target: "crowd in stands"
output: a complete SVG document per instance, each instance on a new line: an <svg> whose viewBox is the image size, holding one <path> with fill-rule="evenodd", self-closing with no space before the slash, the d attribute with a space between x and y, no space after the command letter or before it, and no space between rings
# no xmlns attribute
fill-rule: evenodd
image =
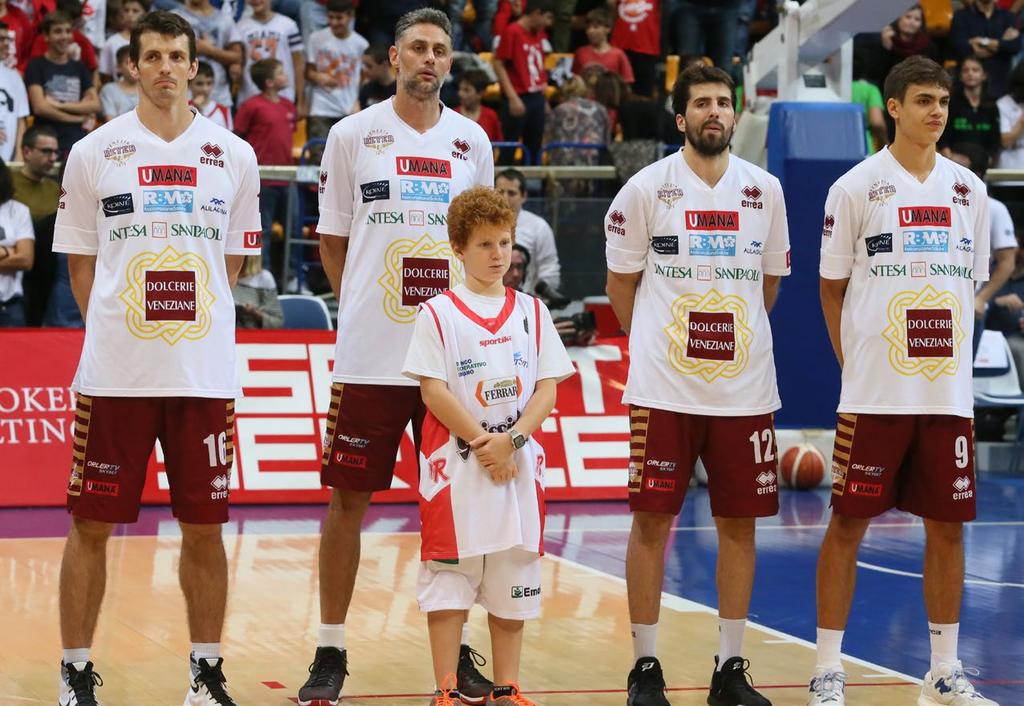
<svg viewBox="0 0 1024 706"><path fill-rule="evenodd" d="M0 159L25 163L11 172L14 200L29 205L32 228L21 232L0 213L0 326L13 309L24 310L28 324L82 325L66 285L66 265L48 251L59 190L59 167L73 144L95 126L135 108L139 89L131 74L128 44L132 27L151 9L169 10L187 18L196 30L200 69L191 85L192 103L206 117L246 138L254 147L261 165L292 165L298 158L317 163L328 131L339 119L394 95L396 82L388 56L396 18L423 4L444 8L453 21L455 62L441 95L447 104L479 123L499 149L498 164L597 164L630 159L630 150L615 149L640 143L677 144L682 140L666 101L666 83L693 61L711 62L739 77L746 51L776 23L776 3L769 0L447 0L83 0L0 0ZM892 128L880 94L887 70L908 55L923 54L945 63L955 78L948 125L940 146L945 154L965 161L962 145L979 145L988 156L988 166L1024 168L1024 66L1020 32L1022 0L925 0L883 28L856 37L853 100L864 106L868 152L884 146ZM257 283L281 289L270 273L282 271L271 258L272 223L284 223L285 182L264 181L261 196L266 251ZM591 184L566 183L568 195L591 195ZM277 315L243 317L248 325L274 325ZM532 276L545 255L527 251ZM642 152L631 155L641 166L651 159ZM35 258L23 256L25 251L35 238Z"/></svg>

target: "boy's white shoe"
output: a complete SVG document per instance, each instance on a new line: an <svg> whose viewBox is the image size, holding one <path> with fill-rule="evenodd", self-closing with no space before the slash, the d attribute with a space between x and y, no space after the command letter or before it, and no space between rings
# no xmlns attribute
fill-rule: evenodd
<svg viewBox="0 0 1024 706"><path fill-rule="evenodd" d="M958 661L950 665L943 665L937 669L929 672L925 675L920 696L917 702L917 706L999 706L996 702L981 695L968 680L961 662Z"/></svg>
<svg viewBox="0 0 1024 706"><path fill-rule="evenodd" d="M807 706L845 706L844 689L846 677L845 673L841 671L824 671L815 676L810 682Z"/></svg>

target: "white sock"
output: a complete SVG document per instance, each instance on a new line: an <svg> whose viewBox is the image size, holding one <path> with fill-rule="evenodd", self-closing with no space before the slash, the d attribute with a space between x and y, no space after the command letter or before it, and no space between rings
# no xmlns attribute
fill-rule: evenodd
<svg viewBox="0 0 1024 706"><path fill-rule="evenodd" d="M319 630L319 635L318 646L323 647L333 647L341 650L345 650L345 628L344 624L321 624Z"/></svg>
<svg viewBox="0 0 1024 706"><path fill-rule="evenodd" d="M461 640L460 644L465 645L469 645L469 630L468 621L462 625Z"/></svg>
<svg viewBox="0 0 1024 706"><path fill-rule="evenodd" d="M205 659L211 664L220 658L220 643L197 643L193 642L191 645L192 655L197 662L201 659Z"/></svg>
<svg viewBox="0 0 1024 706"><path fill-rule="evenodd" d="M959 623L947 624L939 624L928 622L930 636L931 652L930 670L934 672L940 665L951 665L958 661L957 652Z"/></svg>
<svg viewBox="0 0 1024 706"><path fill-rule="evenodd" d="M656 651L657 623L652 625L631 623L631 625L634 653L634 661L644 657L656 657Z"/></svg>
<svg viewBox="0 0 1024 706"><path fill-rule="evenodd" d="M742 656L742 644L746 621L745 619L726 619L719 617L720 640L718 669L730 658Z"/></svg>
<svg viewBox="0 0 1024 706"><path fill-rule="evenodd" d="M66 665L70 664L74 665L76 669L81 670L90 659L90 648L63 649L63 663Z"/></svg>
<svg viewBox="0 0 1024 706"><path fill-rule="evenodd" d="M816 653L816 668L817 672L830 671L842 671L841 658L841 647L845 630L834 630L817 628Z"/></svg>

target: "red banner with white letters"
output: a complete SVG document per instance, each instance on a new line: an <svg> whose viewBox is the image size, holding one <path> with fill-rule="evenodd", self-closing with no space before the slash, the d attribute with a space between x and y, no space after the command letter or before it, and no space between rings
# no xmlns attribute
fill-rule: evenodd
<svg viewBox="0 0 1024 706"><path fill-rule="evenodd" d="M244 395L236 402L235 459L230 485L232 503L287 503L326 502L330 493L319 484L319 466L329 401L335 333L315 331L238 331L237 355ZM0 507L63 505L70 471L75 396L69 389L82 345L83 331L48 329L0 329ZM539 436L548 457L545 477L549 500L625 498L629 437L628 412L621 402L628 361L625 338L599 340L595 346L568 348L578 373L559 385L557 404ZM411 435L407 430L401 446L392 489L374 495L377 502L415 502L418 472ZM143 502L154 505L170 502L159 445L150 460Z"/></svg>

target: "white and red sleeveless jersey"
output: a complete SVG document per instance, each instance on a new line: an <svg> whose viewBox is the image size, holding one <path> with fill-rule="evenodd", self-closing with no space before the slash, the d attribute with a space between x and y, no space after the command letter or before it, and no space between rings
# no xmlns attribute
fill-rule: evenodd
<svg viewBox="0 0 1024 706"><path fill-rule="evenodd" d="M445 380L451 393L487 432L505 432L515 424L533 394L538 380L549 378L562 380L574 370L546 308L538 299L507 288L504 300L492 300L501 309L488 311L488 300L461 286L430 299L422 306L402 373L414 379L431 378ZM465 440L455 436L428 412L423 426L420 453L420 498L423 560L449 560L493 553L514 548L543 554L544 488L544 449L533 437L514 456L519 475L509 483L495 484ZM443 349L443 358L438 355L437 344Z"/></svg>

